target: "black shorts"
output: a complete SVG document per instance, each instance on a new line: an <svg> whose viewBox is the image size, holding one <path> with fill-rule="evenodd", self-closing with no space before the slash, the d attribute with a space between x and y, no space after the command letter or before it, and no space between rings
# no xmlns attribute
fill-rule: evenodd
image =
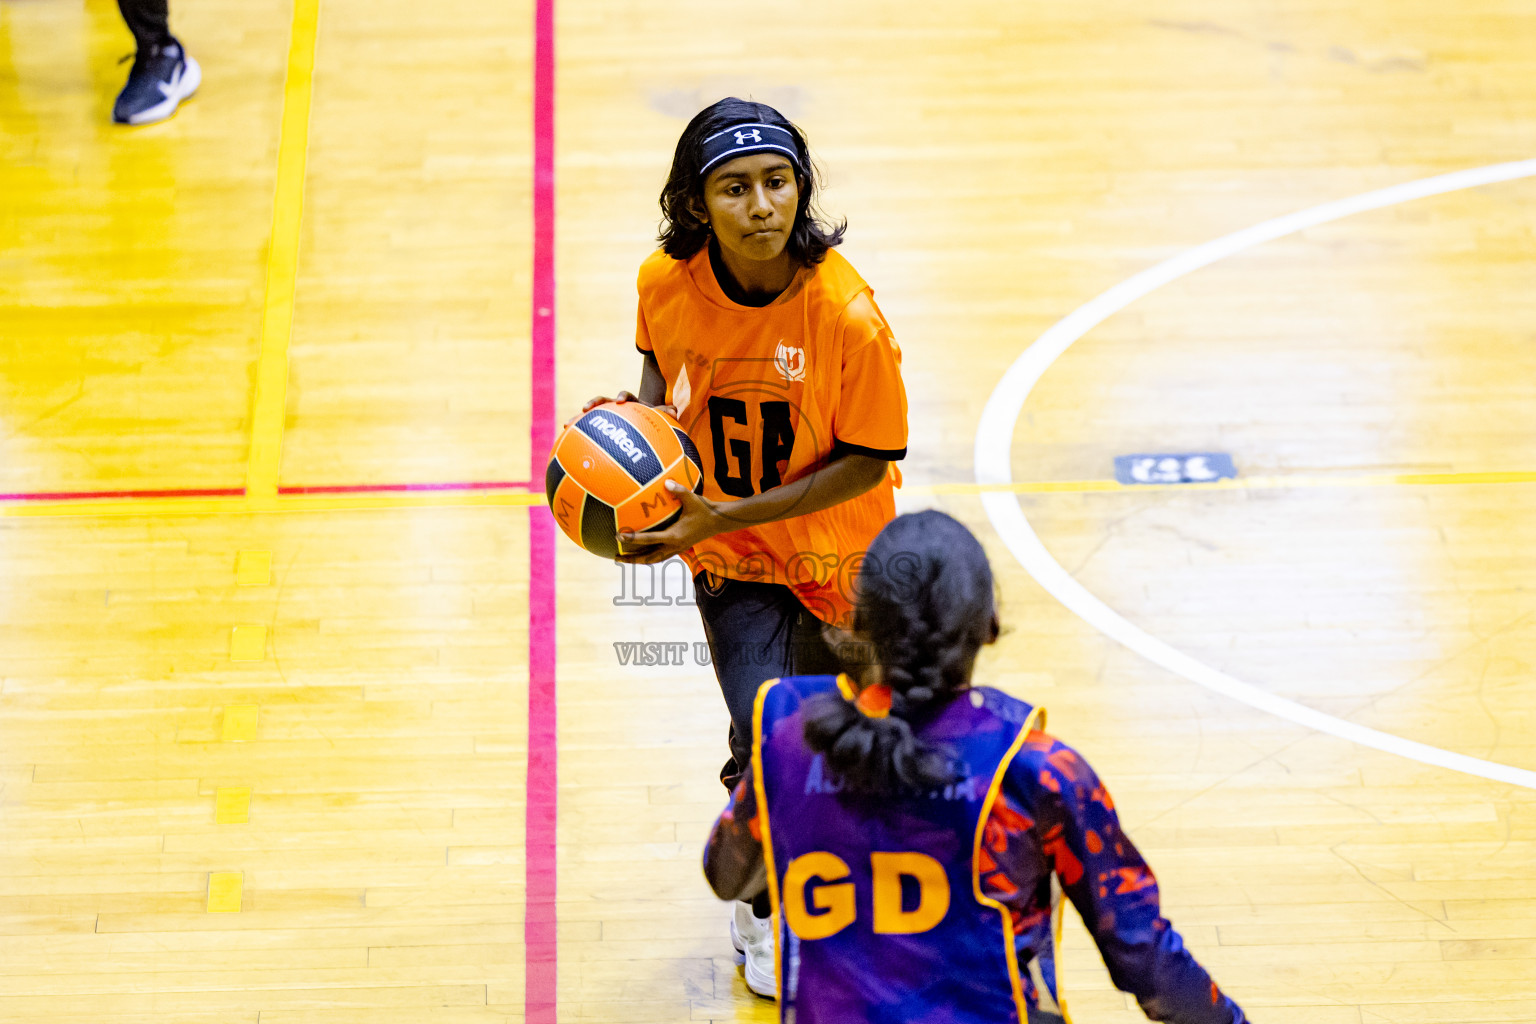
<svg viewBox="0 0 1536 1024"><path fill-rule="evenodd" d="M842 670L835 654L822 635L822 622L806 609L787 585L740 581L701 573L695 577L695 594L716 675L731 716L730 747L732 756L721 773L722 781L731 789L750 761L753 711L757 691L764 681L788 675L834 674Z"/></svg>

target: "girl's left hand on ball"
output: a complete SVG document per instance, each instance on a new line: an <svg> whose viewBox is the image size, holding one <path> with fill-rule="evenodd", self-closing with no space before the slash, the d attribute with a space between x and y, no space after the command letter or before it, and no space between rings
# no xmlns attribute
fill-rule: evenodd
<svg viewBox="0 0 1536 1024"><path fill-rule="evenodd" d="M733 528L713 505L675 480L668 480L665 485L668 491L678 499L682 507L680 516L667 529L644 532L643 536L631 530L621 530L618 535L621 551L617 561L638 564L655 564L680 554L702 541Z"/></svg>

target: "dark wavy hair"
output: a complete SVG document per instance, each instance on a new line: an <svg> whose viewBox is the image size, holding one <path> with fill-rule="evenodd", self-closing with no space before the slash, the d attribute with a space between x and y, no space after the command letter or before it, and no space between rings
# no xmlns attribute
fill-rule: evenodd
<svg viewBox="0 0 1536 1024"><path fill-rule="evenodd" d="M757 122L784 128L793 137L800 167L797 177L800 195L795 221L786 247L791 257L805 266L821 264L828 250L842 242L847 226L846 221L836 225L825 219L815 202L821 176L812 161L803 133L777 110L765 104L727 96L694 115L678 141L668 179L659 198L663 219L658 239L664 251L674 259L685 260L699 252L709 241L709 226L698 219L690 204L703 208L703 140L729 127L746 122Z"/></svg>
<svg viewBox="0 0 1536 1024"><path fill-rule="evenodd" d="M983 548L967 528L945 513L931 510L897 517L872 542L859 581L854 633L871 648L892 695L889 716L871 718L837 693L821 694L807 702L804 713L804 739L853 792L879 794L931 790L957 781L960 772L949 749L921 740L914 731L969 686L974 660L981 647L995 639L995 609L992 571Z"/></svg>

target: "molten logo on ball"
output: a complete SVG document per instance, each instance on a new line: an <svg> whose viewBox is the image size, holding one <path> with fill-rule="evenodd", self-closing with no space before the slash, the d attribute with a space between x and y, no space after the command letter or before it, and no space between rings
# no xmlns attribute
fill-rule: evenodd
<svg viewBox="0 0 1536 1024"><path fill-rule="evenodd" d="M611 440L634 463L638 464L644 458L644 452L634 443L625 430L605 417L598 416L591 418L591 425L597 429Z"/></svg>

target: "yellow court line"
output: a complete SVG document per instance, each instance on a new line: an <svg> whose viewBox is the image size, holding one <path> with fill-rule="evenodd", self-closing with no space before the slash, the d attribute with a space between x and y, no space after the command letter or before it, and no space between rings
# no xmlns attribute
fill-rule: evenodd
<svg viewBox="0 0 1536 1024"><path fill-rule="evenodd" d="M1536 483L1536 472L1519 471L1507 472L1477 472L1434 474L1398 474L1392 479L1393 483L1404 485L1475 484Z"/></svg>
<svg viewBox="0 0 1536 1024"><path fill-rule="evenodd" d="M1200 483L1156 484L1123 484L1113 480L1026 481L1006 484L955 483L903 488L908 493L971 495L986 493L1078 493L1115 491L1126 492L1214 490L1260 490L1350 488L1393 486L1425 486L1536 483L1536 471L1511 471L1504 472L1415 473L1409 474L1368 474L1347 476L1309 475L1277 475L1244 477Z"/></svg>
<svg viewBox="0 0 1536 1024"><path fill-rule="evenodd" d="M235 573L236 585L246 587L265 587L271 585L271 551L242 550L237 552Z"/></svg>
<svg viewBox="0 0 1536 1024"><path fill-rule="evenodd" d="M278 494L263 500L244 497L127 497L0 504L0 519L56 519L60 517L123 516L247 516L254 513L325 513L329 511L387 511L402 508L522 508L544 504L544 495L535 491L431 491L415 494ZM1356 476L1249 476L1206 484L1122 484L1116 481L1022 481L1017 484L919 484L902 488L904 494L1078 494L1099 491L1191 491L1308 490L1314 488L1403 487L1443 487L1447 485L1536 484L1536 471L1509 471L1505 473L1379 473Z"/></svg>
<svg viewBox="0 0 1536 1024"><path fill-rule="evenodd" d="M174 498L94 499L0 504L0 518L110 517L127 516L204 516L382 510L493 507L528 507L545 503L542 492L461 492L446 491L403 494L342 494L277 495L261 500L236 496L224 498ZM1256 476L1197 484L1124 485L1112 480L1025 481L1003 485L960 484L911 485L902 490L908 495L973 495L996 492L1025 494L1058 493L1309 489L1399 486L1491 485L1536 483L1536 471L1382 474L1347 476Z"/></svg>
<svg viewBox="0 0 1536 1024"><path fill-rule="evenodd" d="M252 791L250 787L218 787L215 793L215 824L248 824Z"/></svg>
<svg viewBox="0 0 1536 1024"><path fill-rule="evenodd" d="M233 662L260 662L266 660L266 653L268 633L267 625L262 624L242 624L233 626L231 633L229 660Z"/></svg>
<svg viewBox="0 0 1536 1024"><path fill-rule="evenodd" d="M127 516L203 516L379 510L492 507L528 507L544 503L542 492L458 492L446 491L409 494L276 495L263 500L244 497L97 499L0 504L0 518L110 517ZM997 492L1027 494L1060 493L1312 489L1405 486L1488 485L1536 483L1536 471L1382 474L1347 476L1255 476L1196 484L1123 485L1113 480L1024 481L1003 485L964 483L907 486L902 492L911 495L974 495Z"/></svg>
<svg viewBox="0 0 1536 1024"><path fill-rule="evenodd" d="M243 901L243 872L210 872L209 877L207 899L207 912L212 913L240 913Z"/></svg>
<svg viewBox="0 0 1536 1024"><path fill-rule="evenodd" d="M317 32L319 0L294 0L294 7L277 165L272 230L268 253L266 287L247 469L247 494L258 502L270 501L277 497L288 373L288 350L292 332Z"/></svg>
<svg viewBox="0 0 1536 1024"><path fill-rule="evenodd" d="M222 742L250 742L255 740L259 719L259 705L230 705L223 708L221 731Z"/></svg>
<svg viewBox="0 0 1536 1024"><path fill-rule="evenodd" d="M110 517L131 516L220 516L254 514L382 510L421 508L524 507L543 504L546 497L541 493L519 492L486 493L431 492L419 494L332 495L281 495L265 500L252 500L241 497L217 498L150 498L17 503L0 505L0 518Z"/></svg>

